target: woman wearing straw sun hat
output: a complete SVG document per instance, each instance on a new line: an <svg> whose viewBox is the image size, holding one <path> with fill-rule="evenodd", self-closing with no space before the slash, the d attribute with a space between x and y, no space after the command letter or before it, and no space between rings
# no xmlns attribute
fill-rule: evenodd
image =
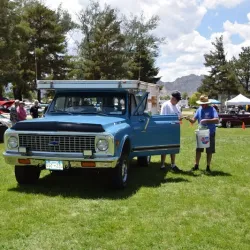
<svg viewBox="0 0 250 250"><path fill-rule="evenodd" d="M200 106L197 110L193 118L187 117L185 118L192 123L194 123L198 120L199 125L208 128L210 132L210 147L206 148L207 160L207 166L206 171L210 172L210 166L212 158L212 154L215 153L215 134L216 128L215 123L216 125L219 121L218 114L216 110L213 107L209 106L210 102L207 95L201 95L199 100L195 103L200 104ZM201 153L205 150L202 148L196 148L196 152L195 163L194 168L193 166L192 171L198 170L199 168L199 164L201 156Z"/></svg>

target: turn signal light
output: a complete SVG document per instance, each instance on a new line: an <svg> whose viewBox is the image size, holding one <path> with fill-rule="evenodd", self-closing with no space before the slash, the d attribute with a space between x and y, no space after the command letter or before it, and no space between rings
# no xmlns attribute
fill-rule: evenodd
<svg viewBox="0 0 250 250"><path fill-rule="evenodd" d="M23 164L30 164L30 159L18 159L18 163Z"/></svg>
<svg viewBox="0 0 250 250"><path fill-rule="evenodd" d="M96 167L96 163L95 162L85 161L86 162L81 162L81 166L84 167Z"/></svg>

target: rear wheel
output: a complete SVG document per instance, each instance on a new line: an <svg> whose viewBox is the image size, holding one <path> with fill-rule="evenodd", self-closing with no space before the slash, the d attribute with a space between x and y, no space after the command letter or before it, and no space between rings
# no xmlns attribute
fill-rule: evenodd
<svg viewBox="0 0 250 250"><path fill-rule="evenodd" d="M140 156L142 157L137 157L137 165L143 167L148 167L150 164L151 160L151 156Z"/></svg>
<svg viewBox="0 0 250 250"><path fill-rule="evenodd" d="M129 166L129 162L128 155L124 153L123 152L117 164L117 166L113 170L112 183L114 188L119 189L125 188L127 185L128 174Z"/></svg>
<svg viewBox="0 0 250 250"><path fill-rule="evenodd" d="M15 175L16 179L19 184L32 184L38 181L39 177L40 177L40 173L41 171L39 167L35 166L26 165L24 166L15 166Z"/></svg>

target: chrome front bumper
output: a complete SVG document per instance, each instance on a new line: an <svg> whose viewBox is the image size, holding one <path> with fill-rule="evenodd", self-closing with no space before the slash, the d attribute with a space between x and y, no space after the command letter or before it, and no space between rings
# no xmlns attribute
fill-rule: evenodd
<svg viewBox="0 0 250 250"><path fill-rule="evenodd" d="M22 155L18 153L12 153L5 152L3 155L6 163L12 165L28 165L19 163L18 159L27 159L31 160L29 165L41 165L39 166L45 165L46 161L46 160L55 161L62 161L65 168L70 167L79 168L77 167L82 168L81 163L82 162L93 162L97 163L95 168L115 168L116 165L118 160L118 157L102 157L104 158L98 157L93 158L75 157L63 156L55 155L57 154L46 156L48 155Z"/></svg>

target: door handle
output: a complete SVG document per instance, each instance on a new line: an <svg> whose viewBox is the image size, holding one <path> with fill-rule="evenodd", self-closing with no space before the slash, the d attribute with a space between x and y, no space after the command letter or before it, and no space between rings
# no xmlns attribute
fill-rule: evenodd
<svg viewBox="0 0 250 250"><path fill-rule="evenodd" d="M139 118L139 122L145 122L145 119L143 118Z"/></svg>

